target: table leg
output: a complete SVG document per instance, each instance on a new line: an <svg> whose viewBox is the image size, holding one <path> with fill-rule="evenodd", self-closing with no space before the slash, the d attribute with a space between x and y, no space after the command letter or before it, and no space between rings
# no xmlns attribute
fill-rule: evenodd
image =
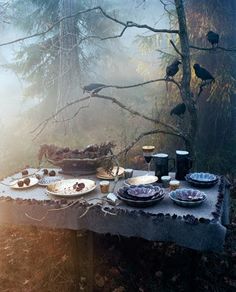
<svg viewBox="0 0 236 292"><path fill-rule="evenodd" d="M79 281L81 286L83 286L84 291L89 292L93 291L94 273L93 249L93 233L89 231L85 231L87 232L79 232L77 236L77 259L79 268L79 272L78 274L80 278Z"/></svg>
<svg viewBox="0 0 236 292"><path fill-rule="evenodd" d="M223 204L222 208L223 208L222 212L221 221L223 225L229 225L230 223L230 191L229 187L225 187L224 197Z"/></svg>

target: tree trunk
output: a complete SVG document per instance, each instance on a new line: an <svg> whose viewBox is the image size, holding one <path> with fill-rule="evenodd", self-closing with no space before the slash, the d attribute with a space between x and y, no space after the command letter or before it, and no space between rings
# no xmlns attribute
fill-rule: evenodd
<svg viewBox="0 0 236 292"><path fill-rule="evenodd" d="M195 157L195 139L198 127L197 113L190 86L191 76L190 58L189 41L186 22L186 17L183 2L182 0L175 0L177 14L179 26L179 35L181 48L181 52L182 56L181 55L183 70L183 75L181 83L181 95L184 102L185 103L190 116L190 124L188 133L188 137L189 143L186 144L186 147L190 152L193 157Z"/></svg>
<svg viewBox="0 0 236 292"><path fill-rule="evenodd" d="M59 79L58 86L57 109L61 108L74 99L76 94L79 77L80 67L79 69L78 48L78 41L77 43L78 36L77 17L71 17L63 20L60 24L60 37L59 42L60 46L59 50L60 58ZM70 15L74 13L78 10L77 7L78 5L76 0L60 0L59 9L59 17L62 18Z"/></svg>
<svg viewBox="0 0 236 292"><path fill-rule="evenodd" d="M236 91L232 92L230 100L231 104L231 129L232 139L235 144L236 140L236 96L235 92ZM234 44L232 45L235 45L236 34L235 15L235 14L232 13L236 13L236 4L235 0L231 0L231 8L230 12L235 16L231 19L232 23L233 30L232 35L233 33L232 41ZM233 64L232 68L233 70L232 74L231 74L234 79L236 79L236 57L234 57L233 60ZM229 44L231 45L233 44Z"/></svg>

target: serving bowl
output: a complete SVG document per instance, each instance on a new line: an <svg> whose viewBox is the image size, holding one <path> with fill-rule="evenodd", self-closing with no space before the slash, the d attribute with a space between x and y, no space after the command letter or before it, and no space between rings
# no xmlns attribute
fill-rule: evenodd
<svg viewBox="0 0 236 292"><path fill-rule="evenodd" d="M162 189L158 186L144 186L140 185L142 186L132 186L127 189L127 194L134 198L142 199L151 198L154 196L157 196L163 193Z"/></svg>
<svg viewBox="0 0 236 292"><path fill-rule="evenodd" d="M191 185L198 188L210 188L214 186L218 181L218 177L216 177L216 180L207 182L208 181L203 182L205 181L198 181L191 179L190 175L192 174L187 174L185 177L186 181Z"/></svg>
<svg viewBox="0 0 236 292"><path fill-rule="evenodd" d="M202 182L204 183L208 183L215 182L217 180L217 176L213 174L201 172L197 172L189 174L189 178L194 181L202 183Z"/></svg>
<svg viewBox="0 0 236 292"><path fill-rule="evenodd" d="M206 195L205 193L198 190L193 189L189 189L181 188L183 189L178 189L169 193L169 196L172 201L178 205L186 207L192 207L197 206L203 203L206 199Z"/></svg>
<svg viewBox="0 0 236 292"><path fill-rule="evenodd" d="M96 169L100 166L105 159L109 159L111 157L109 156L105 156L107 157L97 158L92 159L90 158L82 158L84 159L76 158L65 158L61 160L56 160L48 159L49 162L55 166L59 167L61 168L63 173L68 174L74 174L83 175L90 174L94 174L96 173Z"/></svg>

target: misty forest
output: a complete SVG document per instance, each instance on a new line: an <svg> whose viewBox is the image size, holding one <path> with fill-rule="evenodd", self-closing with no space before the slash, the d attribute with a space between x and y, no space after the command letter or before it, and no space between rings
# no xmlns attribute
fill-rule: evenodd
<svg viewBox="0 0 236 292"><path fill-rule="evenodd" d="M0 173L1 179L0 218L0 291L111 291L115 292L178 291L236 291L236 11L236 0L230 0L41 0L10 0L0 2L0 96L1 108ZM155 201L164 200L152 207L138 208L136 203L121 211L115 198L109 210L102 199L94 205L84 196L80 199L65 201L59 197L31 197L31 189L37 193L37 186L28 189L34 179L43 180L39 171L43 169L43 178L55 176L60 159L86 162L88 158L94 160L99 159L99 166L107 173L99 178L109 180L113 196L118 185L128 194L122 201L123 192L117 194L122 206L131 195L132 183L125 188L123 174L119 177L119 168L124 169L124 177L130 173L126 169L142 171L143 177L150 178L149 170L158 177L158 191L166 193ZM171 202L157 170L159 158L152 153L166 153L175 160L176 179L183 180L183 184L204 194L192 200L192 193L178 202ZM212 232L211 243L193 243L195 236L188 240L176 239L179 235L163 235L155 237L151 231L151 226L169 226L171 220L183 220L183 237L199 226L199 235L205 237ZM53 225L50 218L72 218L77 205L86 210L76 217L79 228L66 228L61 219ZM182 178L178 176L178 155L188 153L192 163ZM91 171L86 177L79 169L77 173L69 171L71 178L79 180L72 186L78 194L87 186L79 181L80 177L91 179ZM222 249L219 253L213 242L218 229L214 229L216 224L222 232ZM16 190L3 180L11 175L12 181L17 172L22 173L22 180L18 180ZM148 219L144 233L136 226L131 225ZM191 173L209 176L205 180L196 182ZM95 216L99 206L105 223ZM107 225L108 231L101 231L99 224ZM157 210L157 220L151 212L156 205ZM28 174L30 168L37 169L37 174ZM113 170L117 167L112 181L109 176ZM99 193L100 180L96 180L96 189ZM224 213L228 214L229 220L223 221ZM192 206L185 208L191 199ZM169 189L175 191L170 182ZM210 193L215 199L207 198ZM144 151L149 152L147 160ZM226 191L230 195L226 201ZM150 188L156 188L155 183Z"/></svg>

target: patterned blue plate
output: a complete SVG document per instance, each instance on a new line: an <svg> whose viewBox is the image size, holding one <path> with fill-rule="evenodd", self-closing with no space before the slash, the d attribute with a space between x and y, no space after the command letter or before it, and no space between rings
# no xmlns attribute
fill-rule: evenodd
<svg viewBox="0 0 236 292"><path fill-rule="evenodd" d="M213 182L217 180L217 176L213 174L201 172L197 172L189 174L189 178L194 181L198 182L202 182L206 183Z"/></svg>

